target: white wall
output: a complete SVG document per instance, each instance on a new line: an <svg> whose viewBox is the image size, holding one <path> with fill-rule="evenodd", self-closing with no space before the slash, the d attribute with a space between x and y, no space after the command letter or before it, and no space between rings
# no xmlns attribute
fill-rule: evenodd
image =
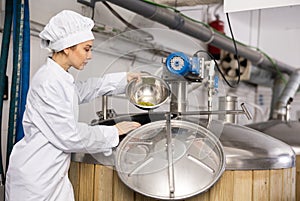
<svg viewBox="0 0 300 201"><path fill-rule="evenodd" d="M286 7L249 11L232 13L229 14L234 34L236 39L246 44L254 46L259 48L268 54L269 56L292 66L300 67L300 60L299 56L300 48L300 40L298 36L300 33L300 24L299 20L300 14L300 6L292 6ZM229 36L229 30L226 26L226 32ZM225 16L222 20L226 21Z"/></svg>
<svg viewBox="0 0 300 201"><path fill-rule="evenodd" d="M255 10L267 8L281 7L286 6L296 5L300 5L300 1L298 0L284 0L286 1L278 0L264 0L266 1L254 0L250 1L244 0L246 1L238 0L224 0L224 8L225 12L232 12L250 10Z"/></svg>
<svg viewBox="0 0 300 201"><path fill-rule="evenodd" d="M300 51L300 41L299 37L300 31L300 24L299 20L300 14L300 5L296 6L293 6L258 10L233 13L229 14L235 38L240 41L251 46L257 47L270 56L270 57L280 61L296 68L300 68L300 59L299 55ZM294 103L292 104L291 117L293 120L298 119L297 113L300 109L299 104L296 104L299 96L296 96ZM269 90L262 94L261 98L266 99L265 104L270 101L271 92ZM261 107L265 111L270 109L266 104ZM225 32L229 35L228 25ZM255 103L259 106L259 101ZM224 22L225 18L223 18Z"/></svg>

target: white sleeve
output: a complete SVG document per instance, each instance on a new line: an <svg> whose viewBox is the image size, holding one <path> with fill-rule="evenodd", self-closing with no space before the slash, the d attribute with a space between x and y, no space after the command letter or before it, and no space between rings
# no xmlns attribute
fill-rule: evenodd
<svg viewBox="0 0 300 201"><path fill-rule="evenodd" d="M79 98L79 104L89 102L99 96L104 95L120 94L125 92L125 88L127 83L127 74L126 72L123 72L119 73L115 73L107 74L100 78L89 78L88 80L84 81L79 81L75 82L76 88L76 92Z"/></svg>
<svg viewBox="0 0 300 201"><path fill-rule="evenodd" d="M32 121L50 143L59 149L65 152L76 152L93 153L105 151L118 145L119 141L118 131L115 126L90 126L85 123L80 123L75 120L73 108L74 87L68 86L61 86L61 83L51 83L43 85L40 89L35 92L35 101L31 101L31 104L27 107L31 107L32 114L30 114Z"/></svg>

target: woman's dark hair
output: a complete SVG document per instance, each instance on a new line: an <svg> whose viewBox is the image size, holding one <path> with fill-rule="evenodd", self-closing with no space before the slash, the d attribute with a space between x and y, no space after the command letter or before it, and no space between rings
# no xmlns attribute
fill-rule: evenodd
<svg viewBox="0 0 300 201"><path fill-rule="evenodd" d="M53 50L52 49L52 53L62 54L66 54L64 52L64 50L58 51L60 52L56 52ZM73 50L76 49L77 45L74 45L70 47L69 48Z"/></svg>

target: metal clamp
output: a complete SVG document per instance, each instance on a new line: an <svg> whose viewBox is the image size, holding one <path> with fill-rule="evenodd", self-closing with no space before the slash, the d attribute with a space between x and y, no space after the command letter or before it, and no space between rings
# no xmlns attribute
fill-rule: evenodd
<svg viewBox="0 0 300 201"><path fill-rule="evenodd" d="M202 42L205 44L209 44L214 40L215 34L215 33L212 27L208 27L211 33L211 37L208 41Z"/></svg>

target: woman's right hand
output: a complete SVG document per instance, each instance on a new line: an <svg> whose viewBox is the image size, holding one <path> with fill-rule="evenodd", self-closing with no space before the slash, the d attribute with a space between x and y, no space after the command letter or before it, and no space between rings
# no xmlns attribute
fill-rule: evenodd
<svg viewBox="0 0 300 201"><path fill-rule="evenodd" d="M124 122L120 122L115 125L116 128L118 129L119 135L122 135L127 133L141 126L141 124L137 122L129 121L122 121Z"/></svg>

